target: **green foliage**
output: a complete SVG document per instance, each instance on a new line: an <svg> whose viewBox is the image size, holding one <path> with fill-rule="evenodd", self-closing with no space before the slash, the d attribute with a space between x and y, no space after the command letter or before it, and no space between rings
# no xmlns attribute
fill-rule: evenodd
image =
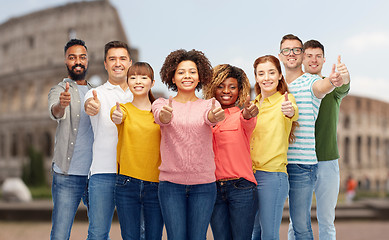
<svg viewBox="0 0 389 240"><path fill-rule="evenodd" d="M31 190L32 198L35 199L49 199L53 196L51 194L51 190L50 186L46 185L42 186L32 187L29 187L30 192Z"/></svg>
<svg viewBox="0 0 389 240"><path fill-rule="evenodd" d="M30 187L35 186L46 186L46 176L44 168L44 162L42 153L38 151L31 147L29 147L28 152L29 162L23 166L23 170L22 177L23 181Z"/></svg>

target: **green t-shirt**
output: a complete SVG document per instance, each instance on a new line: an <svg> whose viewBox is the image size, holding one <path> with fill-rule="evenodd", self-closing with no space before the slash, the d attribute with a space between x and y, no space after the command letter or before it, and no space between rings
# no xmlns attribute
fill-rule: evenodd
<svg viewBox="0 0 389 240"><path fill-rule="evenodd" d="M340 87L335 88L332 92L326 95L322 100L320 105L318 117L315 124L316 153L318 161L325 161L338 159L339 155L337 141L337 127L340 105L342 99L348 94L350 87L350 82Z"/></svg>

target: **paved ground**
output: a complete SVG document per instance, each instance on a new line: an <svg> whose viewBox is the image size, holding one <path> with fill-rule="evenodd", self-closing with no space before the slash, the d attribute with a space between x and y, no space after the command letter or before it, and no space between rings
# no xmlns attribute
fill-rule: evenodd
<svg viewBox="0 0 389 240"><path fill-rule="evenodd" d="M337 239L342 240L387 240L389 235L389 221L342 221L336 223L337 233ZM0 240L25 240L23 239L36 240L49 239L50 230L51 226L49 222L6 222L0 221ZM87 231L87 223L83 221L79 221L74 224L70 240L85 240ZM111 231L111 236L112 240L116 240L121 239L119 226L118 222L114 222ZM281 225L280 234L280 240L287 240L287 223L285 222ZM313 222L313 228L315 235L315 239L318 239L317 230L317 224ZM211 231L209 230L207 239L211 240L213 239ZM166 240L166 233L162 239Z"/></svg>
<svg viewBox="0 0 389 240"><path fill-rule="evenodd" d="M371 199L356 202L350 205L338 204L336 211L336 217L337 239L342 240L383 240L389 239L389 199ZM50 200L34 201L30 203L14 203L0 202L0 240L14 240L25 239L34 240L49 239L51 226L50 219L52 207L51 199ZM86 208L80 205L73 228L70 240L85 240L86 238L88 225L86 215ZM283 216L283 221L280 231L280 240L287 240L288 216L288 207L286 204ZM118 221L114 221L111 231L111 236L112 240L121 239ZM316 211L313 205L312 214L312 222L315 239L318 239L317 224L315 220ZM213 239L210 229L208 232L208 239ZM163 239L166 240L166 232Z"/></svg>

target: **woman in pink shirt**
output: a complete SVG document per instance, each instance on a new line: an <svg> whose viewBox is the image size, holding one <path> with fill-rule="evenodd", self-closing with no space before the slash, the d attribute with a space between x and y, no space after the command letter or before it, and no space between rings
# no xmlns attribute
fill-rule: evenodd
<svg viewBox="0 0 389 240"><path fill-rule="evenodd" d="M160 71L162 81L172 90L178 92L175 97L167 99L159 98L151 105L155 120L161 127L161 161L159 180L159 200L169 240L196 239L206 239L206 235L216 197L215 170L214 155L212 147L212 133L211 126L224 119L224 112L220 105L215 99L209 100L199 99L195 94L195 90L200 90L203 84L207 84L212 79L212 69L209 61L202 52L194 50L188 51L182 49L169 53Z"/></svg>
<svg viewBox="0 0 389 240"><path fill-rule="evenodd" d="M256 185L257 183L252 170L252 161L250 155L250 138L256 124L256 117L258 113L258 109L254 104L250 103L250 84L246 75L242 69L226 64L215 66L214 70L212 82L203 88L203 92L206 99L215 97L220 103L225 112L225 119L217 123L212 129L213 135L213 147L215 154L217 189L217 196L211 220L211 224L213 235L215 240L237 239L251 239L255 216L256 202ZM244 108L240 110L239 106Z"/></svg>

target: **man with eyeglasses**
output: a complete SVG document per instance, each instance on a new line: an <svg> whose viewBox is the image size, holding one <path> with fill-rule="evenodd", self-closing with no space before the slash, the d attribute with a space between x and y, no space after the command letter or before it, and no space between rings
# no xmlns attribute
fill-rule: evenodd
<svg viewBox="0 0 389 240"><path fill-rule="evenodd" d="M289 144L288 155L288 163L287 168L289 184L289 210L291 223L289 227L288 239L313 239L313 235L311 225L311 209L312 197L317 175L317 159L315 149L315 123L322 98L333 90L337 86L343 85L343 81L339 73L335 72L335 65L333 66L332 71L329 77L322 79L317 75L302 72L303 52L303 43L298 37L291 34L283 36L280 46L279 60L283 63L285 70L285 79L288 84L289 90L295 97L299 110L299 127L295 130L296 142Z"/></svg>

